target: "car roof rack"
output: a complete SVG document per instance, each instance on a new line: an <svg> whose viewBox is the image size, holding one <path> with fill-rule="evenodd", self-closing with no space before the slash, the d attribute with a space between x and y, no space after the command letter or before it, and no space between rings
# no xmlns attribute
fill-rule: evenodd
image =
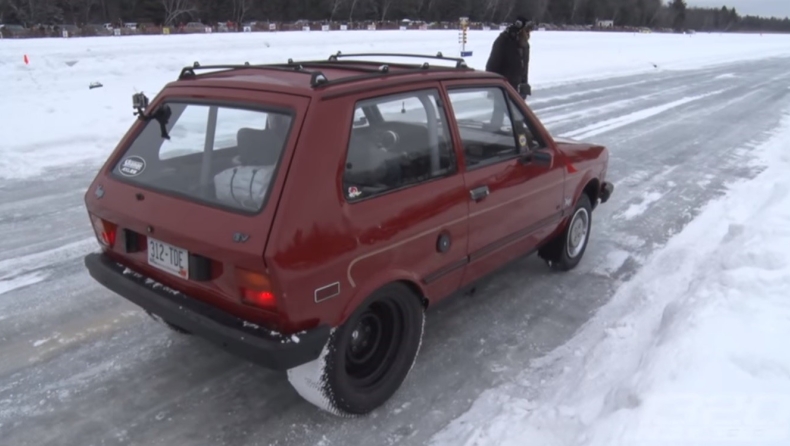
<svg viewBox="0 0 790 446"><path fill-rule="evenodd" d="M465 59L458 57L448 57L439 52L435 55L399 53L358 53L344 54L339 51L338 52L330 56L328 60L334 62L342 58L363 57L389 57L412 58L422 59L443 60L454 61L456 64L455 68L462 69L468 68ZM401 65L399 64L390 64L393 65ZM363 61L355 61L358 62L365 62Z"/></svg>
<svg viewBox="0 0 790 446"><path fill-rule="evenodd" d="M364 53L344 54L339 51L326 60L308 61L299 61L302 66L309 68L335 68L361 72L360 75L343 77L326 81L314 87L341 84L387 76L407 75L430 71L435 72L448 72L474 70L468 66L463 58L446 57L440 52L435 55L407 54L395 53ZM427 62L417 63L399 63L351 59L355 57L388 57L419 58L437 60L447 60L455 62L455 66L431 65ZM390 71L390 67L396 67L401 69L396 71ZM342 61L341 58L350 58Z"/></svg>
<svg viewBox="0 0 790 446"><path fill-rule="evenodd" d="M251 64L247 61L243 64L213 65L202 66L197 62L182 69L178 78L179 80L193 78L198 76L197 70L224 70L228 71L244 69L254 69L273 70L300 73L310 75L310 86L314 88L376 78L383 76L404 75L430 71L445 71L472 70L466 63L463 58L447 57L440 52L435 55L405 54L395 53L365 53L343 54L339 51L325 60L299 61L288 59L287 63L263 64ZM418 58L437 60L446 60L455 62L455 66L431 65L427 62L410 64L360 60L339 60L343 58L353 58L355 57L385 57ZM319 68L330 69L340 69L360 72L359 75L342 77L330 81ZM390 71L390 67L402 68L395 72Z"/></svg>
<svg viewBox="0 0 790 446"><path fill-rule="evenodd" d="M203 66L196 62L191 66L185 67L181 70L178 79L180 80L189 78L193 78L197 76L196 70L202 70L217 69L229 71L243 69L267 69L272 70L293 72L306 74L311 76L310 83L313 88L329 81L321 71L316 71L306 70L302 64L296 63L289 59L288 64L260 64L254 65L247 62L243 64L209 65Z"/></svg>
<svg viewBox="0 0 790 446"><path fill-rule="evenodd" d="M383 64L375 68L366 69L362 74L343 77L326 81L313 87L323 87L349 83L363 80L367 80L385 77L424 73L429 71L434 72L457 72L458 69L453 67L440 67L430 68L428 64L409 66L398 66L404 69L394 71L390 71L390 64ZM343 69L354 69L362 71L361 67L351 68L343 65ZM305 62L305 66L313 66L311 62ZM325 65L317 65L320 66L327 66Z"/></svg>

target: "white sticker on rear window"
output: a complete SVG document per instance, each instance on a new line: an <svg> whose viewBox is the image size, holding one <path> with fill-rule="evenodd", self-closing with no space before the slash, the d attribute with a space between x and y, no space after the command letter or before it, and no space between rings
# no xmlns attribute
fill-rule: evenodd
<svg viewBox="0 0 790 446"><path fill-rule="evenodd" d="M146 164L144 159L138 156L131 156L124 159L121 163L119 170L123 175L128 176L136 176L140 174L145 168Z"/></svg>

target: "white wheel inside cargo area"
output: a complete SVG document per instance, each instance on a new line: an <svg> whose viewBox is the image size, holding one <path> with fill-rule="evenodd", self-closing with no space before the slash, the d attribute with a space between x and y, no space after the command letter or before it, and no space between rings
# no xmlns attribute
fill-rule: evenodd
<svg viewBox="0 0 790 446"><path fill-rule="evenodd" d="M332 330L327 342L318 358L310 362L288 370L289 382L303 398L321 409L339 416L351 416L367 414L383 404L398 390L414 365L422 340L425 319L424 310L419 298L405 284L393 283L378 290L342 325Z"/></svg>

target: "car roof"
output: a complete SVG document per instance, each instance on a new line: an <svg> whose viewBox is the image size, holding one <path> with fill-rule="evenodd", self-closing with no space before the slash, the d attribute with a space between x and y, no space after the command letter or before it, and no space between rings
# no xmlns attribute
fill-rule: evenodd
<svg viewBox="0 0 790 446"><path fill-rule="evenodd" d="M197 61L193 66L183 68L178 80L170 83L167 87L192 86L239 88L275 91L305 96L335 97L359 91L386 87L402 83L412 83L417 81L474 78L500 78L497 74L475 70L467 66L463 59L443 56L440 52L436 55L392 54L383 53L342 55L338 53L326 60L298 61L290 60L284 64L254 65L250 64L201 66ZM453 63L437 65L426 62L420 64L385 61L358 60L369 56L430 59ZM204 70L215 70L210 72L200 72Z"/></svg>

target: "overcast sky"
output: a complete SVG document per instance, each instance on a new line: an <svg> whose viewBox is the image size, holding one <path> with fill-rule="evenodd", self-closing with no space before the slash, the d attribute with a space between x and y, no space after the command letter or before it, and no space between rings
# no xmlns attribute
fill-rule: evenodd
<svg viewBox="0 0 790 446"><path fill-rule="evenodd" d="M687 4L691 6L716 7L726 6L729 8L735 7L739 15L754 15L783 17L790 17L790 0L687 0Z"/></svg>

